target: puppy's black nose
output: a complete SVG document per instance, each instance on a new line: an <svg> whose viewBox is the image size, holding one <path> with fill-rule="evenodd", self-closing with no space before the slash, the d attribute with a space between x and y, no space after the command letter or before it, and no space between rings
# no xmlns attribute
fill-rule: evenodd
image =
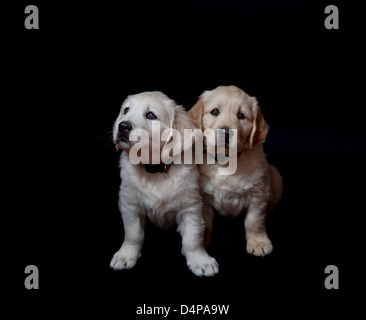
<svg viewBox="0 0 366 320"><path fill-rule="evenodd" d="M118 126L119 131L122 133L127 133L131 131L132 127L131 123L129 122L120 122Z"/></svg>

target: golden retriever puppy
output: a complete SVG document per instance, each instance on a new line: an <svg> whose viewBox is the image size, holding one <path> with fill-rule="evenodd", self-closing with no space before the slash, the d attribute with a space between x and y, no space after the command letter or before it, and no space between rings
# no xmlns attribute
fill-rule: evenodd
<svg viewBox="0 0 366 320"><path fill-rule="evenodd" d="M144 239L144 227L147 217L155 224L163 228L175 226L182 237L182 252L186 258L189 269L197 276L212 276L218 273L218 265L215 259L209 256L203 246L203 237L205 225L202 213L202 199L199 192L199 173L196 164L162 163L161 150L166 143L160 135L165 131L174 129L183 134L183 129L195 128L184 108L178 105L161 92L145 92L139 94L128 96L122 105L120 113L115 122L113 130L113 139L117 149L123 149L120 160L121 176L122 180L119 195L119 206L123 221L125 234L122 246L113 256L110 266L116 270L132 268L136 263L140 255ZM132 155L137 143L148 148L148 157L140 162L136 161L136 157L141 156L144 148ZM155 125L160 128L153 134ZM154 165L153 157L158 158ZM155 145L152 141L157 138ZM133 136L137 130L137 135Z"/></svg>
<svg viewBox="0 0 366 320"><path fill-rule="evenodd" d="M211 91L205 91L189 112L192 121L203 131L209 129L213 129L217 137L219 132L224 132L225 147L220 149L217 144L217 140L205 142L207 150L215 150L215 158L218 159L218 153L228 153L227 149L235 143L237 150L237 165L236 172L231 175L219 175L219 168L223 166L217 160L213 165L206 162L199 166L201 192L204 197L204 218L206 222L205 245L208 246L211 237L214 208L220 214L226 216L236 216L246 211L245 226L247 244L246 248L248 253L260 256L268 255L274 248L266 232L266 226L265 222L267 211L275 208L281 196L282 190L282 179L277 169L267 163L262 145L266 138L268 131L268 126L261 112L255 97L251 97L242 90L234 86L220 86ZM230 129L236 129L235 142L230 136ZM215 143L214 147L206 144L209 143Z"/></svg>

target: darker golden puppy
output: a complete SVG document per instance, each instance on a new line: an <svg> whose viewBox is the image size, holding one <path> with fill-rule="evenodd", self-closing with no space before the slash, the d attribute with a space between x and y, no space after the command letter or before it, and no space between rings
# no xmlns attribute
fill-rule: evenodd
<svg viewBox="0 0 366 320"><path fill-rule="evenodd" d="M282 179L277 169L273 166L268 164L263 149L262 145L266 138L268 131L268 126L264 119L256 99L248 95L242 90L234 86L221 86L211 91L205 91L189 112L192 121L203 131L211 129L218 135L220 131L224 136L224 144L220 146L217 143L218 139L214 140L210 139L206 143L207 150L214 150L217 159L217 153L228 154L227 149L234 144L237 149L237 165L235 173L230 175L222 175L219 170L223 165L216 161L213 165L206 162L199 166L200 176L200 188L204 198L204 218L206 222L205 242L207 247L210 240L212 229L212 221L215 208L219 214L226 216L236 216L246 211L245 225L247 244L246 248L249 253L259 256L263 256L270 253L273 249L272 244L267 235L265 221L267 212L275 208L281 196L282 190ZM228 133L235 128L236 135L232 139ZM214 142L215 146L207 145Z"/></svg>

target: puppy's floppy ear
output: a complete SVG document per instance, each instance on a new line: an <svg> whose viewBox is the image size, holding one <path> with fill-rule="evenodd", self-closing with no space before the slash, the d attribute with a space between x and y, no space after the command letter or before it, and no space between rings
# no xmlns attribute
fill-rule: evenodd
<svg viewBox="0 0 366 320"><path fill-rule="evenodd" d="M193 130L197 128L196 127L194 123L192 122L188 113L182 106L176 106L175 109L175 114L174 118L173 129L177 130L180 133L181 137L181 142L182 150L180 151L185 151L191 148L194 141L195 133L194 135ZM193 131L192 132L189 136L189 138L187 142L184 138L184 129L190 129Z"/></svg>
<svg viewBox="0 0 366 320"><path fill-rule="evenodd" d="M174 106L174 114L169 121L171 121L170 126L171 128L170 133L164 145L162 154L164 162L168 160L168 162L172 160L183 152L191 149L195 141L196 133L192 131L198 128L191 121L187 111L181 106ZM185 135L184 129L190 129L190 131Z"/></svg>
<svg viewBox="0 0 366 320"><path fill-rule="evenodd" d="M195 105L188 112L192 122L196 125L196 127L202 130L204 129L203 126L202 120L203 118L205 102L207 102L210 95L211 95L211 91L206 90L200 95L199 99Z"/></svg>
<svg viewBox="0 0 366 320"><path fill-rule="evenodd" d="M198 128L202 130L203 130L202 123L203 113L204 107L204 103L202 98L199 98L199 99L197 102L188 112L191 120L196 126Z"/></svg>
<svg viewBox="0 0 366 320"><path fill-rule="evenodd" d="M260 109L258 105L258 103L255 97L252 97L253 101L252 106L252 110L254 117L252 130L250 134L249 144L249 148L252 149L257 145L265 142L268 133L269 127L265 121Z"/></svg>

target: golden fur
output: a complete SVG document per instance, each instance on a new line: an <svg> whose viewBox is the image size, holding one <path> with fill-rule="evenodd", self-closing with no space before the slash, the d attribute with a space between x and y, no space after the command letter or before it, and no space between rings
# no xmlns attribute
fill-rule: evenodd
<svg viewBox="0 0 366 320"><path fill-rule="evenodd" d="M205 161L199 166L200 176L200 187L204 200L204 218L206 222L205 245L208 246L211 237L214 208L220 214L226 216L236 216L246 211L245 226L248 252L258 256L263 256L270 253L273 247L266 232L265 218L268 210L274 210L281 196L282 190L282 179L277 169L273 166L268 164L262 146L267 136L269 127L265 121L255 97L251 97L242 90L234 86L221 86L211 91L205 91L189 112L192 122L203 131L209 129L217 130L222 128L237 129L237 169L234 175L219 175L220 163L209 164ZM219 115L210 114L214 109L218 109ZM244 119L239 119L239 113L244 115Z"/></svg>

